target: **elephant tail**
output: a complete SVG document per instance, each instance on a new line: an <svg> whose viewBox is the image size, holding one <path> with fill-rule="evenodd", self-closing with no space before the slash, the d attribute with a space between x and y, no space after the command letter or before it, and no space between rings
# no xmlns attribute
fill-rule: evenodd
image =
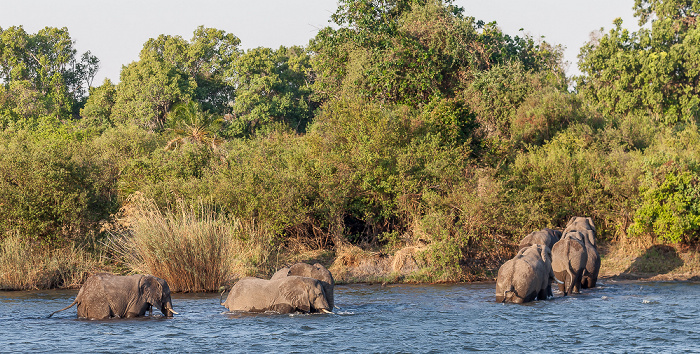
<svg viewBox="0 0 700 354"><path fill-rule="evenodd" d="M78 301L78 297L76 296L75 300L68 306L60 310L55 311L49 315L48 314L47 318L51 318L54 314L68 309L75 305Z"/></svg>
<svg viewBox="0 0 700 354"><path fill-rule="evenodd" d="M565 295L574 293L573 292L573 291L576 281L575 273L572 268L570 262L567 265L567 270L569 281L569 285L566 289ZM566 283L565 286L566 288Z"/></svg>
<svg viewBox="0 0 700 354"><path fill-rule="evenodd" d="M513 285L511 285L509 290L504 291L504 294L502 302L503 303L510 300L515 293L515 289ZM511 294L510 296L508 295Z"/></svg>

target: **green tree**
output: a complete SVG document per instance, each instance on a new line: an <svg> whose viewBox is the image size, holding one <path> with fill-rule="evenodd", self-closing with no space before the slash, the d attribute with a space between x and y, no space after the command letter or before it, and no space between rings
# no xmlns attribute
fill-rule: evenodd
<svg viewBox="0 0 700 354"><path fill-rule="evenodd" d="M332 17L340 29L324 28L312 41L309 48L314 52L313 65L316 74L315 89L323 99L349 94L386 102L416 105L427 103L434 99L453 97L462 85L470 80L476 72L489 69L492 65L506 63L513 60L523 62L528 69L558 68L558 61L561 56L560 50L545 43L538 44L527 38L511 37L503 34L494 23L486 24L471 17L465 17L461 8L451 5L451 1L427 0L390 0L382 1L360 0L346 0L341 2L338 10Z"/></svg>
<svg viewBox="0 0 700 354"><path fill-rule="evenodd" d="M194 32L193 38L189 42L178 36L162 35L146 42L140 53L139 60L123 68L117 88L116 102L113 110L114 120L118 122L133 122L151 128L161 128L165 122L166 115L175 104L192 100L199 102L205 110L222 113L233 98L233 89L225 75L230 69L231 63L239 54L238 46L241 42L237 37L220 30L205 28L200 26Z"/></svg>
<svg viewBox="0 0 700 354"><path fill-rule="evenodd" d="M115 103L116 87L109 79L105 79L102 85L98 87L90 88L90 93L84 107L80 110L80 114L83 119L89 121L95 125L100 126L111 126L112 124L110 119L113 107Z"/></svg>
<svg viewBox="0 0 700 354"><path fill-rule="evenodd" d="M636 0L635 9L641 26L651 20L651 26L634 32L622 28L622 19L616 19L614 28L600 38L592 40L581 49L579 66L584 75L578 79L577 88L590 102L598 105L603 112L619 117L631 114L651 116L657 121L670 125L680 122L697 121L700 108L700 30L696 22L700 2L695 0Z"/></svg>
<svg viewBox="0 0 700 354"><path fill-rule="evenodd" d="M190 143L209 146L214 149L224 141L217 136L221 128L222 119L210 113L203 111L199 104L193 101L190 102L179 104L168 114L168 129L173 137L167 144L166 149L174 149L183 144Z"/></svg>
<svg viewBox="0 0 700 354"><path fill-rule="evenodd" d="M73 42L66 28L60 28L47 27L34 34L27 33L21 26L4 29L0 28L0 80L4 85L6 90L17 92L19 86L25 97L31 91L43 101L43 105L51 113L64 117L76 116L85 98L86 90L90 86L99 66L99 60L88 51L78 58ZM17 84L12 88L12 83Z"/></svg>
<svg viewBox="0 0 700 354"><path fill-rule="evenodd" d="M277 50L266 48L258 48L250 50L238 58L234 63L231 70L231 85L236 88L228 132L229 136L239 136L250 135L256 132L266 132L280 124L284 127L296 132L304 132L313 115L313 111L318 105L311 99L310 72L309 55L300 47L281 47Z"/></svg>

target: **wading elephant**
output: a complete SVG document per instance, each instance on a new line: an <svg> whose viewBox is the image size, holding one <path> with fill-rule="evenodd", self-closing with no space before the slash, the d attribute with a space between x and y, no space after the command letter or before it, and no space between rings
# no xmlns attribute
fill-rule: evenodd
<svg viewBox="0 0 700 354"><path fill-rule="evenodd" d="M155 305L167 318L178 313L173 310L169 286L166 281L151 275L135 275L123 276L108 274L97 274L88 278L80 290L73 303L63 309L51 313L49 317L58 312L63 311L77 304L77 316L81 318L96 319L143 317L148 310L150 316Z"/></svg>
<svg viewBox="0 0 700 354"><path fill-rule="evenodd" d="M583 273L581 282L582 288L592 288L596 286L598 276L600 267L600 257L596 243L596 229L591 218L589 217L572 217L568 223L564 231L564 235L570 231L578 231L583 235L584 243L587 253L587 259L586 266Z"/></svg>
<svg viewBox="0 0 700 354"><path fill-rule="evenodd" d="M332 309L328 303L321 282L312 278L296 276L289 276L271 280L249 277L239 280L232 288L223 305L230 311L263 312L291 313L295 312L314 313L331 313Z"/></svg>
<svg viewBox="0 0 700 354"><path fill-rule="evenodd" d="M555 244L552 250L552 268L556 278L564 284L559 284L559 289L565 295L572 293L579 293L581 286L582 276L586 266L588 258L584 240L584 235L576 231L570 231Z"/></svg>
<svg viewBox="0 0 700 354"><path fill-rule="evenodd" d="M528 235L520 242L519 249L521 250L529 247L534 244L538 244L545 245L551 249L554 245L559 239L561 235L559 231L547 228L539 231L534 231Z"/></svg>
<svg viewBox="0 0 700 354"><path fill-rule="evenodd" d="M543 245L536 244L527 248L520 250L516 256L502 265L498 272L496 287L496 302L505 302L522 303L532 301L536 299L544 300L553 295L551 289L551 281L555 280L551 265L551 258L550 249Z"/></svg>
<svg viewBox="0 0 700 354"><path fill-rule="evenodd" d="M331 309L334 308L334 280L329 270L319 263L312 265L305 263L297 263L289 267L285 267L279 270L272 276L271 280L274 280L289 276L299 276L312 278L320 281L325 293L329 305Z"/></svg>

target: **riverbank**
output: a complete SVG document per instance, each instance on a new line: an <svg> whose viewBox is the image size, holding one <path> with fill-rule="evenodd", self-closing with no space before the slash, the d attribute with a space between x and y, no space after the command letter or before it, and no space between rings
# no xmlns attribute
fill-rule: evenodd
<svg viewBox="0 0 700 354"><path fill-rule="evenodd" d="M637 238L602 244L599 248L601 252L601 267L600 278L606 278L632 280L669 281L700 280L700 246L688 246L677 244L662 244L650 238Z"/></svg>
<svg viewBox="0 0 700 354"><path fill-rule="evenodd" d="M282 256L276 260L277 268L297 262L321 263L331 271L337 284L370 283L402 283L411 284L456 282L437 280L430 268L425 266L422 253L427 248L423 245L405 247L389 252L363 250L358 246L347 245L334 250L307 250ZM636 238L600 243L601 262L600 279L659 281L677 281L700 280L700 246L693 247L677 244L663 244L651 238ZM91 274L102 272L123 273L124 269L103 259L97 260L82 249L59 250L48 254L15 247L16 252L9 258L7 253L0 264L0 290L24 290L53 288L76 289ZM480 267L464 270L463 282L494 281L501 262L493 261ZM263 277L275 269L264 270L247 269L247 274L236 274L224 284L230 286L242 276L253 275Z"/></svg>
<svg viewBox="0 0 700 354"><path fill-rule="evenodd" d="M599 243L599 251L601 255L601 269L598 277L605 279L657 281L677 281L700 280L700 246L691 247L679 244L663 244L649 237L624 240ZM411 246L400 249L393 254L364 251L356 247L348 247L336 253L324 251L317 256L312 252L306 255L306 261L321 262L330 269L338 283L433 283L428 270L421 268L420 247ZM482 269L473 270L473 274L467 275L468 281L495 281L500 264L493 264Z"/></svg>

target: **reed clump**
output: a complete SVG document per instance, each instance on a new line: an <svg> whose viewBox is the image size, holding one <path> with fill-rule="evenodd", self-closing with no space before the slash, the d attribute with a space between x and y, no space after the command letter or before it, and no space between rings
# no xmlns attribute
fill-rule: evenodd
<svg viewBox="0 0 700 354"><path fill-rule="evenodd" d="M31 241L15 233L5 238L0 244L0 290L27 290L61 288L78 288L86 277L102 268L98 259L81 248L73 245L55 249L50 249L35 244Z"/></svg>
<svg viewBox="0 0 700 354"><path fill-rule="evenodd" d="M253 273L255 269L263 268L270 258L270 242L259 237L264 234L252 223L246 223L217 212L213 207L202 202L191 204L179 201L173 206L160 210L152 199L133 198L125 215L126 231L112 235L109 245L118 263L122 263L129 271L153 274L166 280L173 291L188 292L214 291L238 277Z"/></svg>

